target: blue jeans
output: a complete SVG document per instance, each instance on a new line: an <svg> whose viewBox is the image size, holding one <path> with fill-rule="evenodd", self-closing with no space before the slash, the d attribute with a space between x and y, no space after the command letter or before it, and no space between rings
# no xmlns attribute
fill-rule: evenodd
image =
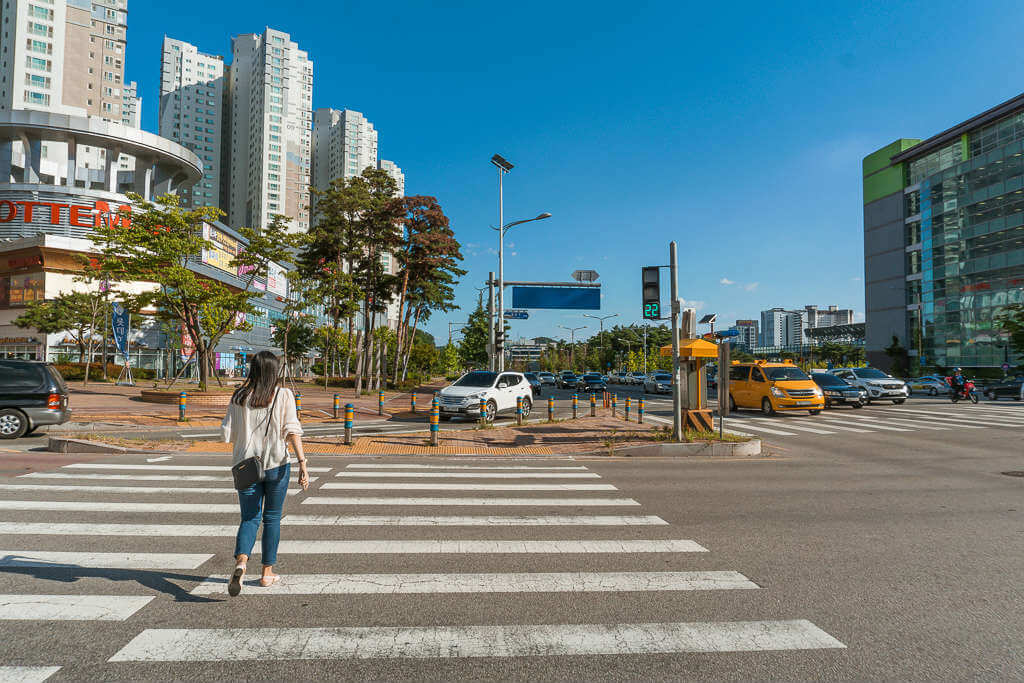
<svg viewBox="0 0 1024 683"><path fill-rule="evenodd" d="M280 522L290 479L290 462L285 465L265 471L264 480L238 492L241 511L241 522L236 536L235 557L241 554L250 555L255 542L260 523L261 508L263 525L261 564L268 566L276 564L278 546L280 538Z"/></svg>

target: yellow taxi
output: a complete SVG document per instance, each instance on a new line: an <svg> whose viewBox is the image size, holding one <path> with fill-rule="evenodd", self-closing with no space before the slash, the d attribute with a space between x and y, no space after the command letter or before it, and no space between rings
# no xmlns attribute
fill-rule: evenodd
<svg viewBox="0 0 1024 683"><path fill-rule="evenodd" d="M733 362L730 368L729 379L730 409L743 408L760 409L765 415L773 415L778 411L808 410L810 414L815 415L821 412L825 404L823 393L814 381L802 370L790 361L770 362L761 360L751 363Z"/></svg>

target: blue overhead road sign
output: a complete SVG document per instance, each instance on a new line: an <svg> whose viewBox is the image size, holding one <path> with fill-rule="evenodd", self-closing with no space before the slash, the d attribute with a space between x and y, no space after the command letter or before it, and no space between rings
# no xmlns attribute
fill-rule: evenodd
<svg viewBox="0 0 1024 683"><path fill-rule="evenodd" d="M529 312L525 310L510 309L506 309L504 315L505 319L515 319L524 320L529 318Z"/></svg>
<svg viewBox="0 0 1024 683"><path fill-rule="evenodd" d="M514 308L545 309L600 310L600 295L601 289L597 287L556 287L534 286L513 286L512 291Z"/></svg>

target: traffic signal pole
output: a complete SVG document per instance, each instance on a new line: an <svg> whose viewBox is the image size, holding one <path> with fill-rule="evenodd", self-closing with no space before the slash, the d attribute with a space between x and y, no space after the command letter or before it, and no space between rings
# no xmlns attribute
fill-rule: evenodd
<svg viewBox="0 0 1024 683"><path fill-rule="evenodd" d="M490 271L488 279L489 296L488 300L489 322L488 328L490 333L488 337L489 343L488 349L489 365L488 369L491 371L496 371L495 354L495 314L494 285L495 285L494 272Z"/></svg>
<svg viewBox="0 0 1024 683"><path fill-rule="evenodd" d="M673 401L673 439L677 442L682 441L683 433L682 429L681 398L681 377L679 356L680 342L679 332L681 308L678 297L678 273L677 246L675 241L670 241L670 282L673 367L672 395Z"/></svg>

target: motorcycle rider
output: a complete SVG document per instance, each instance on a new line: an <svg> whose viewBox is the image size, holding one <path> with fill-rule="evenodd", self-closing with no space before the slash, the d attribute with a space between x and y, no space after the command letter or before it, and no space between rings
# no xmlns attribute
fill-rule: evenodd
<svg viewBox="0 0 1024 683"><path fill-rule="evenodd" d="M951 385L954 392L958 395L962 394L964 390L964 386L966 381L964 376L960 367L955 367L951 379Z"/></svg>

